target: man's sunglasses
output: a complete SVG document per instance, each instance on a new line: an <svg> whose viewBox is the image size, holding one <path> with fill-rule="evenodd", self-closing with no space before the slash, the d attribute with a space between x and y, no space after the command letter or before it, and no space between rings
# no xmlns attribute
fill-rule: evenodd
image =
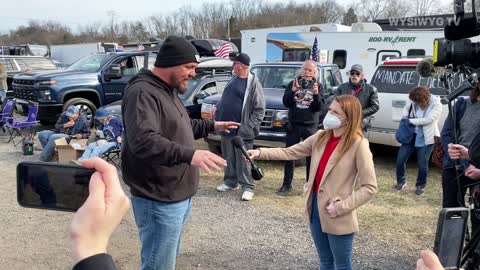
<svg viewBox="0 0 480 270"><path fill-rule="evenodd" d="M353 76L360 76L360 73L358 72L350 72L350 75Z"/></svg>

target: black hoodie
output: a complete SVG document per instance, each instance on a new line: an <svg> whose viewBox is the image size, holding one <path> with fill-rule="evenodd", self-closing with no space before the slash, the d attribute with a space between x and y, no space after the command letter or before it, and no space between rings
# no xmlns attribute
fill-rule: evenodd
<svg viewBox="0 0 480 270"><path fill-rule="evenodd" d="M210 120L196 120L190 119L187 111L177 95L177 90L170 88L166 83L149 71L141 71L138 75L131 79L125 90L125 95L122 102L122 113L124 124L124 143L122 151L122 166L123 180L130 188L132 195L162 202L175 202L184 200L191 197L197 192L199 180L199 169L190 165L194 152L194 140L206 136L214 130L214 122Z"/></svg>

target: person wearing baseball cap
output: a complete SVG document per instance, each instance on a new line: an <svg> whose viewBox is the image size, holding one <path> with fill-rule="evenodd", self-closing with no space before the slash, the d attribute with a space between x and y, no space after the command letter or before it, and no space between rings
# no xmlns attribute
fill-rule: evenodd
<svg viewBox="0 0 480 270"><path fill-rule="evenodd" d="M124 123L122 154L122 167L123 179L130 189L132 204L142 246L141 253L141 269L151 269L174 270L183 226L189 214L192 203L192 197L197 192L199 183L199 167L211 174L211 169L218 170L227 165L224 159L208 151L195 149L194 140L206 136L211 132L238 128L239 123L208 120L190 119L187 111L177 95L186 92L188 81L196 76L195 69L200 61L199 54L191 42L181 37L169 36L164 41L158 52L153 70L141 70L127 85L122 103L122 116Z"/></svg>
<svg viewBox="0 0 480 270"><path fill-rule="evenodd" d="M42 151L40 155L40 161L49 161L52 157L54 153L55 149L55 140L62 138L71 139L69 138L80 139L88 139L90 135L90 124L85 115L80 111L78 107L72 105L67 108L59 117L55 125L55 130L45 130L38 133L38 138L42 146Z"/></svg>
<svg viewBox="0 0 480 270"><path fill-rule="evenodd" d="M94 119L100 123L96 132L97 136L101 139L89 144L82 156L77 160L82 161L86 159L96 157L101 155L117 147L119 147L122 141L123 125L122 120L118 118L111 115L110 111L104 108L99 108L95 114Z"/></svg>
<svg viewBox="0 0 480 270"><path fill-rule="evenodd" d="M244 53L240 53L230 59L233 61L233 70L236 76L231 79L226 86L221 99L217 106L216 119L220 121L226 121L241 122L240 127L222 135L221 144L222 152L229 165L225 169L223 184L218 186L217 190L221 192L227 192L242 187L242 193L241 200L246 201L252 200L254 193L255 183L251 175L251 171L250 164L245 161L242 156L241 150L232 143L235 136L240 136L244 141L247 149L252 149L254 139L259 133L260 125L263 119L265 112L265 100L262 86L256 76L249 71L250 59L248 55Z"/></svg>
<svg viewBox="0 0 480 270"><path fill-rule="evenodd" d="M365 133L371 125L372 115L379 110L379 102L378 98L377 89L372 85L367 83L364 72L363 66L359 64L353 64L350 70L347 74L349 77L349 82L344 83L338 87L336 95L353 95L357 97L360 102L362 106L362 129Z"/></svg>

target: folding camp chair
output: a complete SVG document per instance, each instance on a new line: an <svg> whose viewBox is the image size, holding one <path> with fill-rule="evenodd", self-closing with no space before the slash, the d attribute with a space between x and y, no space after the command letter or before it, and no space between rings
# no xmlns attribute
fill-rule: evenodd
<svg viewBox="0 0 480 270"><path fill-rule="evenodd" d="M116 167L120 167L121 163L121 144L116 144L118 145L107 152L106 152L102 154L101 158L106 160L108 162L116 166Z"/></svg>
<svg viewBox="0 0 480 270"><path fill-rule="evenodd" d="M2 132L6 132L5 127L6 122L7 124L7 119L11 117L12 117L13 110L15 102L15 99L9 99L5 100L3 108L1 113L0 114L0 128L4 131Z"/></svg>
<svg viewBox="0 0 480 270"><path fill-rule="evenodd" d="M8 129L10 134L9 142L13 142L14 146L16 146L22 142L27 136L32 137L35 135L36 129L35 129L39 122L37 121L38 107L38 103L28 101L28 115L25 121L20 120L15 117L9 117L5 125ZM20 136L20 140L17 142L14 140Z"/></svg>

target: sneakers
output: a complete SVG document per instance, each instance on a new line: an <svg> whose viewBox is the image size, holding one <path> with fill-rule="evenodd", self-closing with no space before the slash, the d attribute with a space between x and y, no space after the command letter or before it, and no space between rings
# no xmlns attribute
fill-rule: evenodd
<svg viewBox="0 0 480 270"><path fill-rule="evenodd" d="M253 197L254 193L251 191L247 191L249 190L245 191L244 191L241 198L243 202L244 201L251 201Z"/></svg>
<svg viewBox="0 0 480 270"><path fill-rule="evenodd" d="M424 192L424 188L422 187L416 187L415 194L418 195L422 195Z"/></svg>
<svg viewBox="0 0 480 270"><path fill-rule="evenodd" d="M289 185L282 185L282 187L275 193L279 196L287 196L291 191L291 186Z"/></svg>
<svg viewBox="0 0 480 270"><path fill-rule="evenodd" d="M397 183L397 186L396 184L395 188L397 191L401 191L405 189L406 185L405 181L404 183Z"/></svg>
<svg viewBox="0 0 480 270"><path fill-rule="evenodd" d="M223 185L217 186L216 190L217 188L217 191L224 192L234 190L238 190L239 188L238 186L234 188L231 187L225 184L221 184Z"/></svg>

